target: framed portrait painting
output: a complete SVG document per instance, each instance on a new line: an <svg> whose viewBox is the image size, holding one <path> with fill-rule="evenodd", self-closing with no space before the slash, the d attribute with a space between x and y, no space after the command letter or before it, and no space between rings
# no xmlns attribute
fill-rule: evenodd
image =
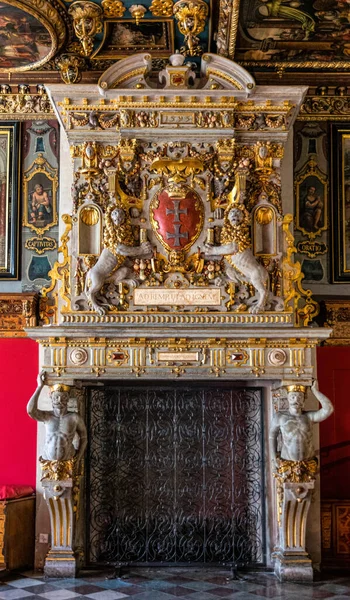
<svg viewBox="0 0 350 600"><path fill-rule="evenodd" d="M350 283L350 123L339 123L331 126L332 151L331 160L332 201L332 283Z"/></svg>
<svg viewBox="0 0 350 600"><path fill-rule="evenodd" d="M18 279L19 275L18 268L19 221L19 175L20 171L19 166L19 140L20 124L17 122L0 122L0 279Z"/></svg>

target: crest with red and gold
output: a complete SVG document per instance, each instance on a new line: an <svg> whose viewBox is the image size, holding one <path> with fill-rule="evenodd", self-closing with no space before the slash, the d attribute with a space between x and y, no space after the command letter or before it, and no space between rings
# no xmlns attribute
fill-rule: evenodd
<svg viewBox="0 0 350 600"><path fill-rule="evenodd" d="M169 252L174 251L185 251L192 246L199 236L202 230L204 221L204 207L201 198L194 190L187 186L182 185L180 186L171 186L167 189L162 189L153 199L150 206L150 220L156 236L159 241Z"/></svg>

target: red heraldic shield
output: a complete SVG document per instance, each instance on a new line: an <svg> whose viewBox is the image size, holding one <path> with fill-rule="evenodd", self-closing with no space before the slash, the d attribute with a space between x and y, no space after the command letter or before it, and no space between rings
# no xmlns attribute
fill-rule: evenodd
<svg viewBox="0 0 350 600"><path fill-rule="evenodd" d="M203 226L204 209L202 201L198 194L188 187L188 191L184 190L184 197L170 197L167 190L162 190L151 203L151 222L157 237L164 247L169 251L180 251L185 250L191 246L198 238L202 230Z"/></svg>

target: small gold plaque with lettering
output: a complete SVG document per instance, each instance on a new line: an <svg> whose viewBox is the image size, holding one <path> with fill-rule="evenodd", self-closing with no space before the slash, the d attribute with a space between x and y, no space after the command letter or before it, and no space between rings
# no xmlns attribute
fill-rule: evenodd
<svg viewBox="0 0 350 600"><path fill-rule="evenodd" d="M181 362L199 361L199 352L159 352L157 356L159 362L174 362L176 361Z"/></svg>
<svg viewBox="0 0 350 600"><path fill-rule="evenodd" d="M219 288L198 288L184 289L146 288L136 288L134 291L134 306L201 306L212 307L220 306L221 302L221 293Z"/></svg>

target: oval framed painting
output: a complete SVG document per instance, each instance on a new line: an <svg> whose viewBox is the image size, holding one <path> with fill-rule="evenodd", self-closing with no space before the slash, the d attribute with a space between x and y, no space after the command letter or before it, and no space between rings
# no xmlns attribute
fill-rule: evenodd
<svg viewBox="0 0 350 600"><path fill-rule="evenodd" d="M35 7L34 1L0 0L0 72L20 72L37 68L51 59L64 42L66 34L65 24L54 3L51 7L47 0L40 1L40 9Z"/></svg>

